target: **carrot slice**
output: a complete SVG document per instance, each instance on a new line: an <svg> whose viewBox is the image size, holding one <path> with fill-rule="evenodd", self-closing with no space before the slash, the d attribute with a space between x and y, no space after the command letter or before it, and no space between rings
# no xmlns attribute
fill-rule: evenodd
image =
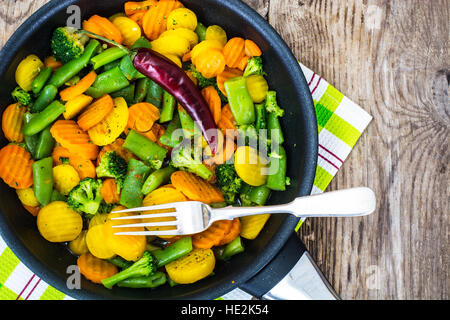
<svg viewBox="0 0 450 320"><path fill-rule="evenodd" d="M25 189L31 187L33 184L33 177L32 168L33 162L31 154L26 151L23 147L11 143L0 150L0 178L2 178L6 184L15 189Z"/></svg>
<svg viewBox="0 0 450 320"><path fill-rule="evenodd" d="M222 131L224 135L227 135L227 131L230 130L236 130L236 123L234 117L230 108L228 104L222 108L221 117L217 125Z"/></svg>
<svg viewBox="0 0 450 320"><path fill-rule="evenodd" d="M232 220L232 224L230 229L229 231L219 243L218 245L221 246L229 243L234 240L237 236L239 236L241 230L241 226L240 219L238 218L236 218Z"/></svg>
<svg viewBox="0 0 450 320"><path fill-rule="evenodd" d="M246 68L248 64L248 62L250 58L249 56L246 56L242 57L237 67L239 70L244 71Z"/></svg>
<svg viewBox="0 0 450 320"><path fill-rule="evenodd" d="M109 178L105 180L104 179L101 190L101 194L106 203L111 204L116 204L120 202L120 194L116 191L118 191L118 188L115 179Z"/></svg>
<svg viewBox="0 0 450 320"><path fill-rule="evenodd" d="M150 130L155 122L160 118L160 111L157 107L149 103L143 102L132 105L129 109L129 116L128 121L127 128L139 132L146 132Z"/></svg>
<svg viewBox="0 0 450 320"><path fill-rule="evenodd" d="M209 228L202 232L192 236L192 243L195 248L204 249L209 249L215 246L218 246L224 238L230 231L233 224L233 220L221 220L213 223Z"/></svg>
<svg viewBox="0 0 450 320"><path fill-rule="evenodd" d="M245 40L242 38L238 37L234 37L229 40L226 44L223 49L223 53L225 57L226 65L230 67L231 68L237 68L241 59L245 54Z"/></svg>
<svg viewBox="0 0 450 320"><path fill-rule="evenodd" d="M131 19L135 22L142 28L142 24L143 18L147 11L142 11L134 14L129 17Z"/></svg>
<svg viewBox="0 0 450 320"><path fill-rule="evenodd" d="M93 160L97 158L98 154L98 147L90 142L89 136L86 132L82 130L76 122L72 120L57 120L53 125L50 130L51 134L59 144L66 148L72 153L77 154L81 157L85 159Z"/></svg>
<svg viewBox="0 0 450 320"><path fill-rule="evenodd" d="M106 95L94 101L90 106L89 105L86 109L79 117L77 122L81 129L86 131L93 127L102 121L112 110L114 106L114 101L110 95Z"/></svg>
<svg viewBox="0 0 450 320"><path fill-rule="evenodd" d="M249 57L261 56L262 54L262 52L258 45L253 41L248 39L246 39L245 42L245 55Z"/></svg>
<svg viewBox="0 0 450 320"><path fill-rule="evenodd" d="M79 96L87 91L92 85L96 79L97 75L95 72L96 71L92 71L84 77L75 85L71 87L69 87L65 89L60 92L60 96L63 101L68 101L73 99Z"/></svg>
<svg viewBox="0 0 450 320"><path fill-rule="evenodd" d="M243 75L243 72L238 69L225 68L225 69L222 73L217 76L217 85L219 89L225 96L227 95L224 84L225 82L226 81L233 78L238 77Z"/></svg>
<svg viewBox="0 0 450 320"><path fill-rule="evenodd" d="M183 193L189 199L195 201L201 201L208 204L213 203L223 202L224 198L222 192L218 188L199 177L191 173L183 171L177 171L171 175L171 179L172 183L175 188Z"/></svg>
<svg viewBox="0 0 450 320"><path fill-rule="evenodd" d="M7 139L11 142L19 142L17 143L23 142L24 136L22 132L23 124L23 117L26 111L26 108L17 103L16 104L12 104L7 107L3 113L2 120L2 130L4 134L6 139Z"/></svg>
<svg viewBox="0 0 450 320"><path fill-rule="evenodd" d="M56 60L54 56L49 56L44 60L44 64L46 68L49 67L53 69L55 71L63 65L63 63L59 61Z"/></svg>
<svg viewBox="0 0 450 320"><path fill-rule="evenodd" d="M80 256L77 260L77 265L79 269L81 274L89 280L95 283L101 284L101 280L108 278L119 272L116 266L104 260L94 257L91 253L87 253Z"/></svg>
<svg viewBox="0 0 450 320"><path fill-rule="evenodd" d="M131 16L137 13L149 10L151 6L155 5L158 2L155 0L145 0L147 1L135 2L129 1L124 4L124 9L125 13L127 16Z"/></svg>
<svg viewBox="0 0 450 320"><path fill-rule="evenodd" d="M206 101L207 102L213 116L215 123L218 124L220 120L222 111L221 108L221 100L219 95L216 89L212 86L207 86L209 87L204 88L201 92Z"/></svg>
<svg viewBox="0 0 450 320"><path fill-rule="evenodd" d="M92 178L96 178L96 170L94 165L92 161L83 158L76 154L72 153L67 149L61 146L56 146L53 151L52 155L53 161L55 166L63 164L63 159L68 159L69 163L77 172L81 180L88 177Z"/></svg>
<svg viewBox="0 0 450 320"><path fill-rule="evenodd" d="M90 19L88 20L83 21L83 26L82 24L83 30L88 31L94 34L101 36L103 36L103 32L99 25L98 25L91 20ZM95 36L87 35L92 38L96 38Z"/></svg>
<svg viewBox="0 0 450 320"><path fill-rule="evenodd" d="M91 22L96 25L97 25L101 32L99 35L103 36L120 44L122 44L123 40L123 39L122 35L120 31L111 21L106 18L102 17L98 15L94 15L88 20Z"/></svg>
<svg viewBox="0 0 450 320"><path fill-rule="evenodd" d="M160 1L149 9L143 17L142 21L142 25L145 35L151 40L156 40L163 32L167 30L167 18L172 11L183 6L181 2L173 0L168 0L164 1Z"/></svg>
<svg viewBox="0 0 450 320"><path fill-rule="evenodd" d="M34 206L23 205L26 210L32 215L36 218L41 208L38 206L32 207Z"/></svg>

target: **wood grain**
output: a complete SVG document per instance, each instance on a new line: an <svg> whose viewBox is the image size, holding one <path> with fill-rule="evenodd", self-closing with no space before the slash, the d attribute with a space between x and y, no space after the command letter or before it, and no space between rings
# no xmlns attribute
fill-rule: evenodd
<svg viewBox="0 0 450 320"><path fill-rule="evenodd" d="M449 293L449 160L449 80L450 76L449 55L449 0L391 0L244 0L273 25L304 64L315 71L374 116L374 120L359 142L330 186L329 190L365 185L374 189L378 197L378 211L369 217L354 219L308 219L298 234L306 244L321 269L343 299L449 299ZM2 46L23 21L49 0L3 0L0 5L0 45Z"/></svg>

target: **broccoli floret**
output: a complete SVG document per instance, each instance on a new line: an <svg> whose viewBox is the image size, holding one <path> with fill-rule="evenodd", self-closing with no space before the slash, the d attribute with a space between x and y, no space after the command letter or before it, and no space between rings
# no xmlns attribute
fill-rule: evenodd
<svg viewBox="0 0 450 320"><path fill-rule="evenodd" d="M171 166L172 166L181 170L187 171L197 175L202 178L206 180L210 180L214 174L199 160L193 158L190 149L182 144L181 144L172 151Z"/></svg>
<svg viewBox="0 0 450 320"><path fill-rule="evenodd" d="M99 166L96 169L97 176L100 178L106 177L109 178L114 178L118 184L118 186L122 186L126 176L127 172L127 161L120 156L114 151L111 151L104 154L101 158Z"/></svg>
<svg viewBox="0 0 450 320"><path fill-rule="evenodd" d="M11 94L14 100L24 106L28 106L32 101L32 98L30 94L19 87L16 87Z"/></svg>
<svg viewBox="0 0 450 320"><path fill-rule="evenodd" d="M66 63L74 59L78 58L84 53L85 45L88 42L89 38L88 36L80 32L76 29L71 27L58 27L53 33L51 41L51 46L53 54L56 60Z"/></svg>
<svg viewBox="0 0 450 320"><path fill-rule="evenodd" d="M253 75L266 75L266 74L263 70L263 62L261 57L253 57L249 59L249 60L246 68L245 68L243 76L246 77Z"/></svg>
<svg viewBox="0 0 450 320"><path fill-rule="evenodd" d="M251 124L249 125L242 125L238 126L238 135L243 143L247 144L251 142L254 142L258 140L258 132L256 129L255 125Z"/></svg>
<svg viewBox="0 0 450 320"><path fill-rule="evenodd" d="M275 91L268 91L266 101L265 103L266 107L266 111L274 114L279 117L283 117L285 112L278 104L277 101L277 95Z"/></svg>
<svg viewBox="0 0 450 320"><path fill-rule="evenodd" d="M188 68L188 71L190 71L194 77L198 80L198 87L202 89L209 86L216 86L216 79L214 78L206 78L197 70L193 64L190 64Z"/></svg>
<svg viewBox="0 0 450 320"><path fill-rule="evenodd" d="M236 196L240 191L244 182L242 180L237 174L233 164L223 164L218 166L217 166L215 171L216 177L216 184L221 190L224 196L225 200L227 204L234 204L236 201Z"/></svg>
<svg viewBox="0 0 450 320"><path fill-rule="evenodd" d="M117 204L110 204L106 203L103 199L103 201L101 201L99 208L97 212L99 214L109 214L113 209L116 205Z"/></svg>
<svg viewBox="0 0 450 320"><path fill-rule="evenodd" d="M97 179L89 178L85 178L76 186L69 192L68 199L68 205L74 209L83 212L90 218L95 215L98 211L103 198L102 198L100 190L102 186L102 181Z"/></svg>
<svg viewBox="0 0 450 320"><path fill-rule="evenodd" d="M149 251L145 251L143 255L139 260L134 263L129 267L114 275L108 278L102 280L102 284L107 288L111 290L114 285L123 280L134 277L145 277L155 273L157 269L157 265L156 260L153 255Z"/></svg>

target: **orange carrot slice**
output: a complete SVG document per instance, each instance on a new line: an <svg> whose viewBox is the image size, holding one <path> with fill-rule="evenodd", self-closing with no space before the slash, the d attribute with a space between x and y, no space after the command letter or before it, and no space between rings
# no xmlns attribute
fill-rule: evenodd
<svg viewBox="0 0 450 320"><path fill-rule="evenodd" d="M150 130L155 122L160 118L160 111L157 107L149 103L143 102L132 105L129 109L129 116L128 121L127 128L139 132L146 132Z"/></svg>
<svg viewBox="0 0 450 320"><path fill-rule="evenodd" d="M61 62L56 60L54 56L49 56L44 60L44 64L46 68L49 67L53 69L54 71L61 67L64 64Z"/></svg>
<svg viewBox="0 0 450 320"><path fill-rule="evenodd" d="M86 109L79 117L77 122L81 129L86 131L93 127L102 121L112 110L114 106L114 101L110 95L106 95L94 101L90 106L89 105Z"/></svg>
<svg viewBox="0 0 450 320"><path fill-rule="evenodd" d="M228 233L226 234L225 235L219 243L218 245L221 246L229 243L235 239L240 234L241 226L240 219L238 218L236 218L232 220L232 222L231 227Z"/></svg>
<svg viewBox="0 0 450 320"><path fill-rule="evenodd" d="M222 73L217 76L217 84L219 89L225 96L227 95L226 92L224 84L225 82L226 81L233 78L238 77L243 75L243 72L238 69L234 69L226 68L225 69Z"/></svg>
<svg viewBox="0 0 450 320"><path fill-rule="evenodd" d="M118 270L116 266L104 260L94 257L91 253L87 253L80 256L77 260L77 265L79 269L81 274L87 279L95 283L101 284L101 280L108 278L116 274Z"/></svg>
<svg viewBox="0 0 450 320"><path fill-rule="evenodd" d="M221 100L219 95L216 89L212 86L207 86L209 87L204 88L201 92L206 101L207 102L213 116L215 123L218 124L220 120L222 111L221 106Z"/></svg>
<svg viewBox="0 0 450 320"><path fill-rule="evenodd" d="M230 231L233 223L231 220L221 220L213 223L209 228L202 232L192 236L192 243L195 248L204 249L209 249L215 246L218 246L224 238Z"/></svg>
<svg viewBox="0 0 450 320"><path fill-rule="evenodd" d="M87 91L92 85L96 79L97 75L94 70L89 73L89 74L84 77L75 85L71 87L69 87L65 89L60 92L60 96L63 101L68 101L73 99L77 97Z"/></svg>
<svg viewBox="0 0 450 320"><path fill-rule="evenodd" d="M142 21L142 25L145 35L151 40L156 40L163 32L167 30L167 18L172 11L183 6L181 2L172 0L168 0L164 1L160 1L149 9L143 17Z"/></svg>
<svg viewBox="0 0 450 320"><path fill-rule="evenodd" d="M223 202L224 198L222 192L215 186L209 183L203 179L191 173L183 171L177 171L171 175L171 180L174 187L178 190L185 194L188 199L195 201L201 201L208 204L213 203Z"/></svg>
<svg viewBox="0 0 450 320"><path fill-rule="evenodd" d="M155 5L158 2L155 0L148 0L144 1L138 2L129 1L124 4L124 9L125 13L127 16L131 16L137 13L149 10L151 6Z"/></svg>
<svg viewBox="0 0 450 320"><path fill-rule="evenodd" d="M25 189L31 187L33 184L33 177L32 168L33 162L31 154L26 151L23 147L11 143L0 150L0 178L2 178L6 184L15 189Z"/></svg>
<svg viewBox="0 0 450 320"><path fill-rule="evenodd" d="M262 52L258 45L253 41L248 39L246 39L245 42L245 55L249 57L261 56L262 54Z"/></svg>
<svg viewBox="0 0 450 320"><path fill-rule="evenodd" d="M98 15L94 15L88 20L91 22L96 25L97 25L101 32L99 35L103 36L120 44L122 44L123 40L123 39L122 35L120 31L111 21L106 18L102 17Z"/></svg>
<svg viewBox="0 0 450 320"><path fill-rule="evenodd" d="M118 188L115 179L109 178L105 180L104 179L101 190L101 194L103 198L107 204L116 204L120 202L120 195L118 192Z"/></svg>
<svg viewBox="0 0 450 320"><path fill-rule="evenodd" d="M77 172L81 180L88 177L92 178L96 178L96 168L91 160L85 159L76 154L72 153L67 149L61 146L56 146L53 151L52 155L53 161L55 166L63 164L63 159L68 159L69 163Z"/></svg>
<svg viewBox="0 0 450 320"><path fill-rule="evenodd" d="M238 37L234 37L229 40L226 44L223 49L223 53L225 57L226 65L231 68L237 68L241 59L245 54L245 40L242 38Z"/></svg>

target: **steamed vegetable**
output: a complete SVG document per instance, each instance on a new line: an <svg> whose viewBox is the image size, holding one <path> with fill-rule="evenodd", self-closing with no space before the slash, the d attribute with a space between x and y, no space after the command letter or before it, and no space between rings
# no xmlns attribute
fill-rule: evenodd
<svg viewBox="0 0 450 320"><path fill-rule="evenodd" d="M19 87L16 87L12 93L11 94L13 99L17 102L24 106L27 106L32 102L32 98L30 94Z"/></svg>
<svg viewBox="0 0 450 320"><path fill-rule="evenodd" d="M53 33L51 41L51 46L54 57L60 62L67 63L72 60L79 58L84 53L85 45L89 41L89 37L84 34L80 33L77 29L69 27L58 27Z"/></svg>
<svg viewBox="0 0 450 320"><path fill-rule="evenodd" d="M224 196L225 201L230 205L236 203L236 196L239 192L242 186L242 180L237 174L233 164L223 164L216 167L215 172L218 186L221 190Z"/></svg>
<svg viewBox="0 0 450 320"><path fill-rule="evenodd" d="M101 188L102 184L101 180L97 180L92 178L85 178L75 187L69 192L68 197L68 202L69 206L77 210L84 212L86 216L91 217L97 213L100 206L100 204L103 199L101 195Z"/></svg>

